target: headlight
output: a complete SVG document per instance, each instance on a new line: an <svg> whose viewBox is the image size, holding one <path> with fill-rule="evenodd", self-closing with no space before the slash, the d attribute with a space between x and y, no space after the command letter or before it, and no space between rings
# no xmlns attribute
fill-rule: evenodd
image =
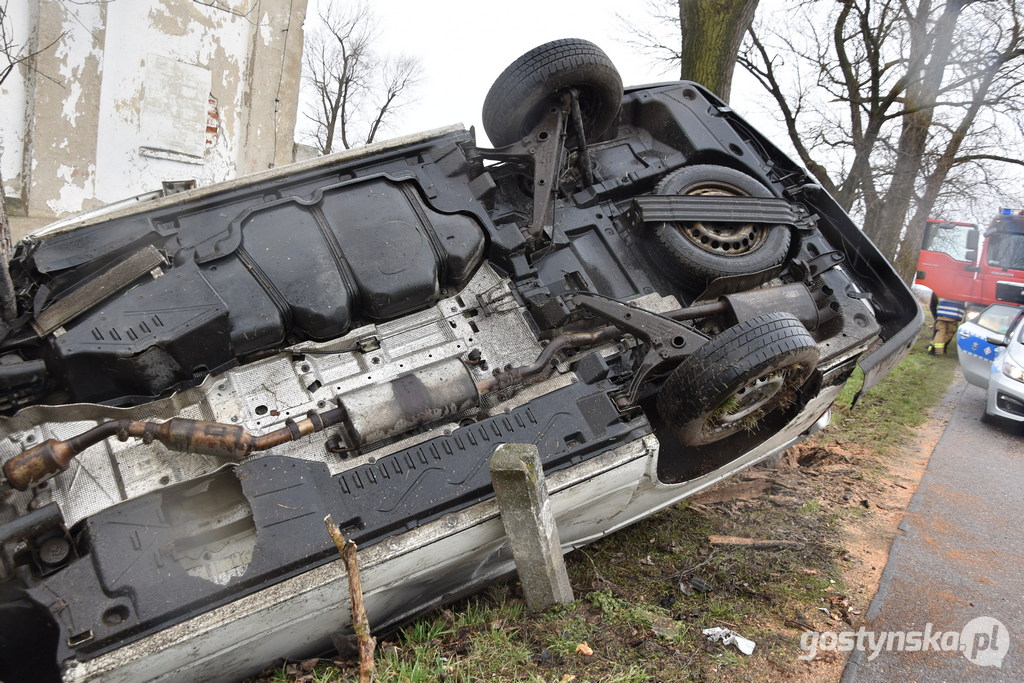
<svg viewBox="0 0 1024 683"><path fill-rule="evenodd" d="M1004 375L1019 382L1024 383L1024 369L1010 358L1008 354L1005 354L1002 363L1002 371Z"/></svg>

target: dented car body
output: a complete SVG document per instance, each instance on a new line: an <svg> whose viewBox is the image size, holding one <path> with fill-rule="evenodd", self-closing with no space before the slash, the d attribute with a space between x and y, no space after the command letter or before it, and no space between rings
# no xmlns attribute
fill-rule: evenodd
<svg viewBox="0 0 1024 683"><path fill-rule="evenodd" d="M849 218L803 171L714 96L690 82L623 88L606 56L589 42L566 39L528 52L499 77L485 103L484 124L497 149L478 147L473 131L449 127L62 224L20 242L10 267L20 310L0 341L0 454L5 478L0 500L0 679L26 672L65 680L228 679L254 673L277 658L322 652L349 621L336 553L322 521L328 513L359 546L367 608L373 628L382 630L513 571L512 559L490 488L488 460L499 443L534 443L540 452L564 551L594 541L765 458L827 424L830 407L858 363L869 387L901 358L917 335L921 314L907 288Z"/></svg>

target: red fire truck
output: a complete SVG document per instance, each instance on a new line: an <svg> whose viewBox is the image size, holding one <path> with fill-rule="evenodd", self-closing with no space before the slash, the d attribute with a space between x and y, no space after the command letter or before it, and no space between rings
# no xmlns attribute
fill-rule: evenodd
<svg viewBox="0 0 1024 683"><path fill-rule="evenodd" d="M927 286L940 298L961 301L979 308L997 302L1024 304L1024 211L1001 209L984 233L984 242L980 241L980 231L976 224L929 219L920 253L915 283Z"/></svg>

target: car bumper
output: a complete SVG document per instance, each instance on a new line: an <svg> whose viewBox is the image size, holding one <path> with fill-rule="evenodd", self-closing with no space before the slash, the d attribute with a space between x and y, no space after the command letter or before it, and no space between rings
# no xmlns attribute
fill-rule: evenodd
<svg viewBox="0 0 1024 683"><path fill-rule="evenodd" d="M1012 379L1003 374L1000 370L993 368L990 377L987 396L986 414L1016 422L1024 422L1024 383Z"/></svg>

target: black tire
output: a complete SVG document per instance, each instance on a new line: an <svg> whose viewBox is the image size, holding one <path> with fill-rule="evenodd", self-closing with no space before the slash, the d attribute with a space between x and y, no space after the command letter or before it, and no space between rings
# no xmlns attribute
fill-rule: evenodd
<svg viewBox="0 0 1024 683"><path fill-rule="evenodd" d="M483 127L493 146L501 147L518 141L537 125L550 105L557 100L558 94L569 88L576 88L579 92L587 140L602 134L616 117L622 97L622 83L620 75L604 51L589 41L578 39L561 39L541 45L521 56L501 73L489 90L484 102L482 115Z"/></svg>
<svg viewBox="0 0 1024 683"><path fill-rule="evenodd" d="M988 413L986 408L983 412L980 420L982 423L995 428L1014 431L1019 431L1021 424L1001 416Z"/></svg>
<svg viewBox="0 0 1024 683"><path fill-rule="evenodd" d="M676 283L693 292L703 291L714 279L727 276L749 275L770 269L782 263L789 251L791 236L789 228L783 225L691 223L666 222L653 225L647 243L650 256L663 272ZM712 194L733 196L774 197L769 189L751 176L727 167L712 165L695 165L681 168L665 177L656 187L655 194L670 195ZM745 282L746 287L754 287L764 282Z"/></svg>
<svg viewBox="0 0 1024 683"><path fill-rule="evenodd" d="M795 402L796 392L815 368L819 355L817 345L802 324L791 314L778 312L758 315L727 329L708 341L673 370L658 394L657 405L659 413L683 446L703 446L744 430L754 431L760 419L776 409L785 407Z"/></svg>

